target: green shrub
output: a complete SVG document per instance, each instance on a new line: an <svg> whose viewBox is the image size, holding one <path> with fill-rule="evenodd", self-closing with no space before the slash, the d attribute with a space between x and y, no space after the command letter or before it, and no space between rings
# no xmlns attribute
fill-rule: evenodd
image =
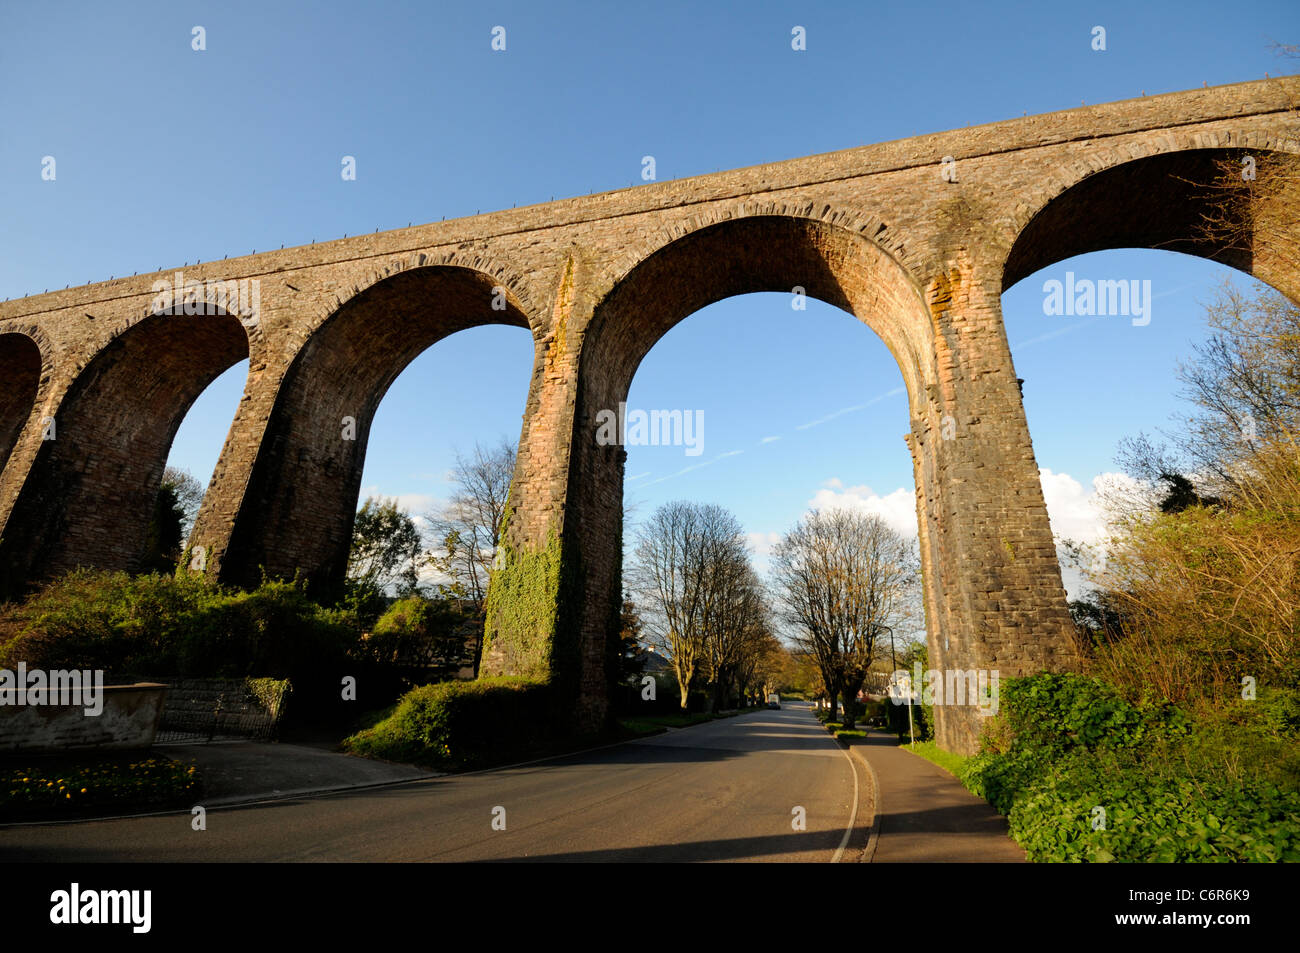
<svg viewBox="0 0 1300 953"><path fill-rule="evenodd" d="M266 581L253 591L233 593L212 604L204 614L186 620L185 635L179 668L183 673L211 671L224 664L225 674L301 677L304 673L333 670L343 666L358 642L358 634L348 626L346 618L322 608L308 598L302 586L290 582Z"/></svg>
<svg viewBox="0 0 1300 953"><path fill-rule="evenodd" d="M1077 751L1053 772L1035 779L1018 794L1008 816L1011 833L1035 861L1267 862L1300 860L1300 794L1282 791L1272 785L1252 783L1224 787L1187 777L1155 777L1139 763L1120 753L1087 754Z"/></svg>
<svg viewBox="0 0 1300 953"><path fill-rule="evenodd" d="M407 693L389 718L344 740L344 749L355 753L384 759L456 769L502 761L534 751L557 736L550 686L521 677L499 677L467 682L446 682L418 687Z"/></svg>
<svg viewBox="0 0 1300 953"><path fill-rule="evenodd" d="M32 667L103 669L110 673L241 677L247 675L285 677L342 666L357 644L359 636L346 613L322 609L296 583L267 581L252 592L230 591L196 576L131 575L78 569L55 580L12 613L5 629L12 634L0 648L0 666L11 668L22 660Z"/></svg>
<svg viewBox="0 0 1300 953"><path fill-rule="evenodd" d="M419 596L410 596L396 601L381 615L364 641L364 652L377 664L415 668L431 668L444 676L454 676L460 668L473 663L472 642L474 631L482 629L482 620L463 611L452 600L432 600Z"/></svg>
<svg viewBox="0 0 1300 953"><path fill-rule="evenodd" d="M887 725L889 713L887 709L892 705L887 701L868 700L862 704L858 720L863 723Z"/></svg>
<svg viewBox="0 0 1300 953"><path fill-rule="evenodd" d="M1253 861L1300 860L1300 797L1294 772L1276 767L1296 765L1297 747L1292 718L1294 699L1285 694L1262 696L1260 701L1191 715L1166 703L1130 704L1108 683L1084 676L1041 674L1003 682L999 715L986 725L983 751L960 767L957 773L969 789L1007 816L1012 835L1035 861Z"/></svg>
<svg viewBox="0 0 1300 953"><path fill-rule="evenodd" d="M47 668L89 668L113 671L153 668L173 655L175 637L181 620L220 591L202 579L153 575L131 576L125 573L78 569L57 578L15 611L12 625L18 632L0 650L0 663L6 668L24 660L29 666Z"/></svg>
<svg viewBox="0 0 1300 953"><path fill-rule="evenodd" d="M1183 713L1171 705L1153 702L1140 705L1131 704L1120 695L1117 689L1098 678L1069 674L1043 673L1026 678L1004 680L1000 692L1000 712L1006 727L1014 737L1017 746L1049 752L1065 752L1075 747L1116 749L1136 747L1156 736L1187 732L1188 726Z"/></svg>

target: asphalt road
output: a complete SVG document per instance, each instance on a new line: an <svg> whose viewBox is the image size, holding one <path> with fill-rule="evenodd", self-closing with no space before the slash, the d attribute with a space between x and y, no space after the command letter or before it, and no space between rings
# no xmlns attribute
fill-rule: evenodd
<svg viewBox="0 0 1300 953"><path fill-rule="evenodd" d="M737 716L637 741L530 765L419 781L388 788L208 811L204 831L194 831L189 814L0 829L0 861L17 862L150 861L154 862L401 861L800 861L856 860L866 842L867 811L858 809L852 836L847 838L858 794L866 795L860 769L802 706Z"/></svg>

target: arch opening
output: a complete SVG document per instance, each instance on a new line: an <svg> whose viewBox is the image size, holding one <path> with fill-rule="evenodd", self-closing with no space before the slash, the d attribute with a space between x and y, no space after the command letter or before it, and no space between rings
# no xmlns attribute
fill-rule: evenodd
<svg viewBox="0 0 1300 953"><path fill-rule="evenodd" d="M1003 274L1004 315L1018 371L1027 379L1025 401L1038 455L1056 536L1099 547L1105 536L1102 515L1090 502L1098 498L1096 480L1126 479L1114 466L1120 440L1159 430L1184 409L1176 400L1175 355L1190 356L1189 340L1206 334L1204 298L1234 270L1300 301L1300 225L1278 214L1299 201L1295 176L1277 179L1260 195L1250 183L1298 159L1292 153L1260 149L1194 148L1131 159L1087 176L1048 199L1020 231L1006 257ZM1090 420L1105 419L1111 447L1104 465L1099 457L1088 466L1077 452L1077 427L1045 427L1043 422L1076 416L1085 399L1092 409ZM1050 376L1059 391L1084 366L1094 369L1078 380L1075 395L1046 396L1033 382ZM1100 391L1097 366L1129 366L1131 371ZM1078 570L1062 566L1069 595L1079 597L1084 584ZM1064 316L1048 304L1049 283L1068 309ZM1068 356L1048 343L1071 334ZM1094 432L1083 438L1097 449L1104 437ZM1067 448L1053 437L1058 433L1071 433ZM1051 312L1056 327L1043 327L1043 314ZM1140 421L1133 420L1134 404L1143 408ZM1114 314L1116 301L1129 306ZM1139 290L1146 300L1134 305Z"/></svg>
<svg viewBox="0 0 1300 953"><path fill-rule="evenodd" d="M1296 275L1300 234L1296 223L1252 220L1254 212L1235 202L1223 179L1225 169L1241 167L1243 174L1256 175L1254 162L1274 158L1294 160L1289 154L1247 149L1188 149L1126 161L1086 177L1049 199L1017 234L1003 266L1003 292L1027 277L1063 260L1091 252L1125 248L1141 248L1180 252L1231 266L1268 283L1295 300L1300 299L1300 276Z"/></svg>
<svg viewBox="0 0 1300 953"><path fill-rule="evenodd" d="M42 361L39 346L29 336L19 333L0 333L0 472L2 472L21 435L34 407L41 379Z"/></svg>
<svg viewBox="0 0 1300 953"><path fill-rule="evenodd" d="M398 375L424 351L455 332L492 323L531 329L530 321L517 297L490 275L467 267L440 265L415 268L384 278L344 303L315 330L297 353L279 388L226 551L220 555L219 573L222 581L247 586L256 586L264 569L268 576L290 578L300 572L317 598L327 599L341 592L372 423L380 402Z"/></svg>
<svg viewBox="0 0 1300 953"><path fill-rule="evenodd" d="M901 436L909 427L906 396L896 362L880 340L844 311L812 298L795 311L790 294L762 293L731 297L698 310L665 334L643 360L628 392L628 415L667 408L693 423L694 445L667 445L629 440L624 465L625 560L633 555L637 527L660 505L680 499L723 505L737 516L748 535L755 569L766 580L772 546L812 509L842 509L880 516L890 528L915 543L919 537L915 475L910 454ZM900 652L913 634L924 639L924 617L917 611L895 634ZM667 435L651 423L648 432L653 439Z"/></svg>
<svg viewBox="0 0 1300 953"><path fill-rule="evenodd" d="M619 445L601 445L596 438L601 412L614 412L626 400L634 374L648 352L673 326L706 306L738 295L774 291L816 299L858 318L880 336L901 372L908 398L910 423L925 413L925 387L933 380L930 315L921 293L905 270L878 246L845 229L816 220L779 216L757 216L721 222L684 236L656 250L628 272L595 308L583 346L568 499L565 511L565 533L577 540L578 590L568 597L582 606L580 630L556 635L565 641L553 649L561 668L571 665L589 686L609 677L607 633L618 631L623 559L625 450ZM923 565L932 563L924 518L920 528ZM926 469L914 458L914 477L918 488L926 482ZM925 511L931 506L926 494L918 491L916 511Z"/></svg>
<svg viewBox="0 0 1300 953"><path fill-rule="evenodd" d="M249 355L249 339L242 321L220 309L214 315L152 314L109 341L76 377L54 412L54 439L44 440L0 540L0 569L11 592L78 566L134 571L139 568L163 470L178 427L193 402L219 374Z"/></svg>

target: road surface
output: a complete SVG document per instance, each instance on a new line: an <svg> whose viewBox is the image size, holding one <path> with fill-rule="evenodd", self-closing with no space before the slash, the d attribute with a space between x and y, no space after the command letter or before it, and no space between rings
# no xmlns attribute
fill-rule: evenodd
<svg viewBox="0 0 1300 953"><path fill-rule="evenodd" d="M856 860L865 845L869 810L854 810L857 796L868 797L861 769L811 716L805 706L727 718L638 741L533 764L334 795L207 811L206 830L193 831L191 814L182 814L0 829L0 860L30 862L149 861L153 862L434 861L800 861Z"/></svg>

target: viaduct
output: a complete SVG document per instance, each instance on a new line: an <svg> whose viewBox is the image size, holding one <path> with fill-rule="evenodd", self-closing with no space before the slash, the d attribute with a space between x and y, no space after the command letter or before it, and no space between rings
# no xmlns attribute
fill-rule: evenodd
<svg viewBox="0 0 1300 953"><path fill-rule="evenodd" d="M1170 249L1226 262L1300 301L1299 223L1247 224L1243 241L1209 239L1201 227L1219 160L1300 152L1300 76L1133 99L195 266L176 272L139 275L5 302L0 315L0 598L78 565L130 570L137 564L171 442L188 408L215 376L247 357L248 379L192 534L187 565L234 585L301 570L319 593L343 579L371 420L388 386L412 359L450 333L491 322L529 328L536 348L502 550L490 589L483 671L549 677L568 693L580 724L604 718L620 587L624 450L596 443L596 415L625 399L637 365L661 336L690 313L730 295L798 288L855 316L879 335L896 358L906 385L931 658L935 668L997 668L1004 677L1075 665L1065 596L1000 307L1000 294L1030 274L1072 255L1119 247ZM979 719L972 708L938 711L939 742L951 750L973 750Z"/></svg>

